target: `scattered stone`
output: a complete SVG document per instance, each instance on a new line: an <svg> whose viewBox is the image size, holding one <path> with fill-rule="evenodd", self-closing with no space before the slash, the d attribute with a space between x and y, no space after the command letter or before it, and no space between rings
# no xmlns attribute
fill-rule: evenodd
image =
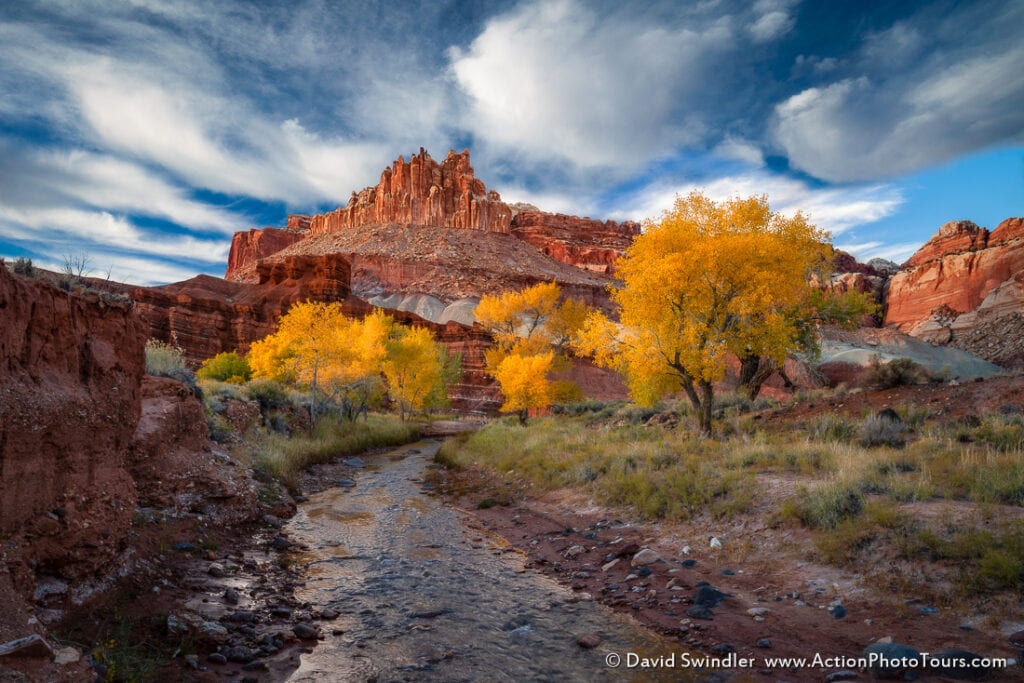
<svg viewBox="0 0 1024 683"><path fill-rule="evenodd" d="M697 565L697 561L693 559L688 559L681 562L681 565L686 568L692 568Z"/></svg>
<svg viewBox="0 0 1024 683"><path fill-rule="evenodd" d="M189 628L188 624L176 615L172 613L167 616L165 624L168 634L173 635L183 635L189 633Z"/></svg>
<svg viewBox="0 0 1024 683"><path fill-rule="evenodd" d="M619 560L620 559L616 558L602 566L602 571L607 572L609 571L618 564Z"/></svg>
<svg viewBox="0 0 1024 683"><path fill-rule="evenodd" d="M180 541L175 544L174 549L179 552L187 552L195 550L195 545L187 541Z"/></svg>
<svg viewBox="0 0 1024 683"><path fill-rule="evenodd" d="M731 653L735 652L735 647L728 643L720 643L715 645L710 648L711 653L717 655L727 655Z"/></svg>
<svg viewBox="0 0 1024 683"><path fill-rule="evenodd" d="M367 466L365 461L358 457L351 457L351 458L342 459L342 463L346 466L357 469L364 468Z"/></svg>
<svg viewBox="0 0 1024 683"><path fill-rule="evenodd" d="M223 565L216 562L212 562L208 567L207 573L211 576L218 578L225 576L225 569Z"/></svg>
<svg viewBox="0 0 1024 683"><path fill-rule="evenodd" d="M347 479L341 479L336 481L335 484L336 486L344 488L351 488L356 486L356 482L354 480L345 478Z"/></svg>
<svg viewBox="0 0 1024 683"><path fill-rule="evenodd" d="M224 643L227 639L228 635L228 630L222 625L213 621L203 621L199 628L199 632L202 639L215 643L220 644Z"/></svg>
<svg viewBox="0 0 1024 683"><path fill-rule="evenodd" d="M649 566L643 566L638 571L638 576L642 578L649 576L653 573Z"/></svg>
<svg viewBox="0 0 1024 683"><path fill-rule="evenodd" d="M966 650L953 648L929 654L928 661L931 673L951 678L955 680L966 680L970 681L983 680L988 677L990 669L979 666L971 666L970 662L980 659L979 655Z"/></svg>
<svg viewBox="0 0 1024 683"><path fill-rule="evenodd" d="M771 613L771 609L764 607L754 607L747 610L747 614L753 617L764 616Z"/></svg>
<svg viewBox="0 0 1024 683"><path fill-rule="evenodd" d="M290 619L292 615L292 611L290 609L283 607L276 607L271 610L272 616L279 618L286 619Z"/></svg>
<svg viewBox="0 0 1024 683"><path fill-rule="evenodd" d="M304 622L293 626L292 631L295 635L297 637L303 640L317 640L320 634L319 629Z"/></svg>
<svg viewBox="0 0 1024 683"><path fill-rule="evenodd" d="M841 619L846 617L847 611L845 607L841 605L835 605L828 608L829 613L836 619Z"/></svg>
<svg viewBox="0 0 1024 683"><path fill-rule="evenodd" d="M920 613L924 615L932 615L937 614L939 610L935 607L931 606L920 607Z"/></svg>
<svg viewBox="0 0 1024 683"><path fill-rule="evenodd" d="M54 663L58 665L67 665L77 663L81 658L81 652L73 647L65 647L57 650L54 657Z"/></svg>
<svg viewBox="0 0 1024 683"><path fill-rule="evenodd" d="M258 652L245 646L234 646L227 649L223 653L227 661L244 664L250 662L258 656Z"/></svg>
<svg viewBox="0 0 1024 683"><path fill-rule="evenodd" d="M709 545L711 549L721 549L723 544L721 540L714 536L710 536L709 539Z"/></svg>
<svg viewBox="0 0 1024 683"><path fill-rule="evenodd" d="M722 569L720 573L725 576L732 576L736 573L733 570L729 569Z"/></svg>
<svg viewBox="0 0 1024 683"><path fill-rule="evenodd" d="M563 554L567 559L574 559L585 552L587 550L581 545L574 545L567 549Z"/></svg>
<svg viewBox="0 0 1024 683"><path fill-rule="evenodd" d="M39 604L43 604L48 598L67 594L69 588L67 582L54 578L45 578L37 586L33 594L34 600Z"/></svg>
<svg viewBox="0 0 1024 683"><path fill-rule="evenodd" d="M713 612L709 607L701 605L695 605L687 610L686 614L692 618L698 619L711 620L713 619Z"/></svg>
<svg viewBox="0 0 1024 683"><path fill-rule="evenodd" d="M226 602L232 605L237 605L239 601L239 595L237 591L233 588L228 587L225 591L223 597Z"/></svg>
<svg viewBox="0 0 1024 683"><path fill-rule="evenodd" d="M320 611L320 618L326 620L332 620L336 619L340 615L337 611L331 608L326 608Z"/></svg>
<svg viewBox="0 0 1024 683"><path fill-rule="evenodd" d="M199 664L198 655L192 654L184 656L185 665L194 670L199 670Z"/></svg>
<svg viewBox="0 0 1024 683"><path fill-rule="evenodd" d="M212 663L217 664L227 664L227 659L224 654L216 652L208 655L207 660Z"/></svg>
<svg viewBox="0 0 1024 683"><path fill-rule="evenodd" d="M601 637L595 634L587 634L577 637L577 644L581 647L587 649L592 649L598 646L602 641Z"/></svg>
<svg viewBox="0 0 1024 683"><path fill-rule="evenodd" d="M909 646L894 642L884 642L880 640L867 646L864 651L864 656L870 658L874 655L874 663L869 668L870 672L874 678L895 680L904 677L904 674L917 675L919 671L901 666L890 666L890 664L898 664L902 661L920 659L921 655L919 651Z"/></svg>
<svg viewBox="0 0 1024 683"><path fill-rule="evenodd" d="M279 551L283 551L289 549L294 544L289 540L282 536L276 536L271 542L271 546L273 550Z"/></svg>
<svg viewBox="0 0 1024 683"><path fill-rule="evenodd" d="M1024 649L1024 631L1019 631L1009 635L1008 639L1009 643L1015 647ZM968 629L963 630L972 630L972 626L968 625ZM960 626L963 628L964 624Z"/></svg>
<svg viewBox="0 0 1024 683"><path fill-rule="evenodd" d="M763 649L771 649L773 646L773 642L768 638L764 637L758 639L755 644L756 647Z"/></svg>
<svg viewBox="0 0 1024 683"><path fill-rule="evenodd" d="M640 567L655 563L661 559L657 553L651 549L645 548L635 554L631 561L631 565L635 567Z"/></svg>
<svg viewBox="0 0 1024 683"><path fill-rule="evenodd" d="M848 670L840 670L828 674L825 679L826 683L835 683L841 681L858 679L859 675L856 671Z"/></svg>
<svg viewBox="0 0 1024 683"><path fill-rule="evenodd" d="M230 622L239 623L254 623L256 620L256 616L255 612L248 610L235 610L228 618Z"/></svg>
<svg viewBox="0 0 1024 683"><path fill-rule="evenodd" d="M693 599L693 604L701 606L712 607L718 606L724 598L731 596L716 589L710 585L705 583L698 586Z"/></svg>

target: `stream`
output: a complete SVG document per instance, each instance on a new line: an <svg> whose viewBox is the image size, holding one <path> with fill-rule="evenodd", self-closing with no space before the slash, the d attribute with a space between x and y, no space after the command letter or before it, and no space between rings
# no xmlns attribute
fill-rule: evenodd
<svg viewBox="0 0 1024 683"><path fill-rule="evenodd" d="M429 495L423 481L440 443L423 441L369 458L353 477L355 486L333 488L311 495L288 525L289 536L309 548L295 558L306 567L306 583L296 597L320 608L333 608L341 616L323 625L327 636L309 653L304 653L291 681L588 681L656 679L652 673L609 668L604 661L609 653L637 652L652 657L677 651L676 644L591 600L580 600L568 589L523 566L525 557L500 538L466 524L468 515ZM577 643L578 636L597 633L603 641L594 649L585 649Z"/></svg>

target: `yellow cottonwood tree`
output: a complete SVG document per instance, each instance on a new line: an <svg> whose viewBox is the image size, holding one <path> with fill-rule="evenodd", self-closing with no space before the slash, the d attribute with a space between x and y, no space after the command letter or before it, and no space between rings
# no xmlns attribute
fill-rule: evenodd
<svg viewBox="0 0 1024 683"><path fill-rule="evenodd" d="M402 420L410 412L427 408L439 407L446 402L445 386L451 374L449 357L445 348L437 342L427 328L399 326L387 343L383 370L388 382L390 396L398 406Z"/></svg>
<svg viewBox="0 0 1024 683"><path fill-rule="evenodd" d="M504 412L517 412L521 421L525 424L529 408L547 407L552 401L552 383L545 378L551 370L555 355L553 351L549 351L531 355L512 354L503 359L493 373L500 385L506 401L500 409Z"/></svg>
<svg viewBox="0 0 1024 683"><path fill-rule="evenodd" d="M579 389L569 381L551 381L547 375L566 366L564 354L572 337L580 330L592 308L570 297L562 301L561 291L556 282L536 284L523 290L483 296L474 313L477 321L491 333L495 345L485 353L485 362L488 373L497 379L507 400L500 410L507 412L518 412L523 421L530 408L547 408L554 400L568 400L579 395ZM528 377L529 372L540 374Z"/></svg>
<svg viewBox="0 0 1024 683"><path fill-rule="evenodd" d="M598 364L618 370L625 376L635 401L649 405L670 392L684 390L697 414L701 433L711 433L714 383L724 376L727 352L741 358L752 354L782 362L789 351L797 349L801 330L791 314L792 307L807 299L809 275L829 257L828 234L811 225L800 212L789 218L771 211L765 196L715 202L698 192L676 198L673 208L665 212L659 221L650 223L615 266L624 286L611 290L612 301L620 307L620 325L599 313L591 314L574 344L582 352L592 354Z"/></svg>

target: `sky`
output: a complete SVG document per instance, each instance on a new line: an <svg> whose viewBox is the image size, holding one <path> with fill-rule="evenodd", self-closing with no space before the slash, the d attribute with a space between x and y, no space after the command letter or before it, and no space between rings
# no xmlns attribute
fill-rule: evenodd
<svg viewBox="0 0 1024 683"><path fill-rule="evenodd" d="M352 191L374 184L385 166L424 147L438 160L450 149L470 148L476 175L508 201L527 201L545 210L602 218L655 219L678 194L698 189L717 199L766 193L774 210L803 211L841 247L862 258L906 259L946 221L967 219L993 229L1003 218L1024 215L1024 2L813 2L809 0L599 1L345 1L42 0L6 4L0 20L0 255L57 268L66 256L87 256L94 273L141 284L170 283L202 272L222 276L233 231L284 223L287 213L316 213L344 205Z"/></svg>

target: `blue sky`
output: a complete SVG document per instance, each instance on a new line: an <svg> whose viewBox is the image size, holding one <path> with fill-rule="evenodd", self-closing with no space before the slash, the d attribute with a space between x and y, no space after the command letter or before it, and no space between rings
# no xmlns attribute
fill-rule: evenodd
<svg viewBox="0 0 1024 683"><path fill-rule="evenodd" d="M331 210L377 179L390 160L425 147L438 159L450 148L471 148L476 174L508 201L529 201L546 210L622 219L654 217L679 193L699 188L716 197L765 193L778 211L804 210L842 246L863 258L881 256L903 261L947 220L968 219L989 227L1024 209L1024 2L828 3L805 0L617 2L558 0L538 2L250 2L51 0L6 6L0 21L0 254L57 266L65 254L87 254L96 272L147 285L223 271L232 231L283 223L286 213Z"/></svg>

